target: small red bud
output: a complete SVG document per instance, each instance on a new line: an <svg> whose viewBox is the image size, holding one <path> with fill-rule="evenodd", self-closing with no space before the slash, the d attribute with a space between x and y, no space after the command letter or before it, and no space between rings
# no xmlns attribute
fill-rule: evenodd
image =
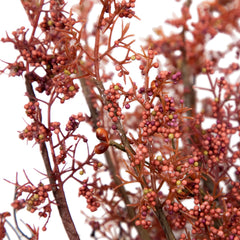
<svg viewBox="0 0 240 240"><path fill-rule="evenodd" d="M94 150L96 154L102 154L103 153L108 149L109 145L108 143L102 142L103 143L99 143L99 144L95 146Z"/></svg>

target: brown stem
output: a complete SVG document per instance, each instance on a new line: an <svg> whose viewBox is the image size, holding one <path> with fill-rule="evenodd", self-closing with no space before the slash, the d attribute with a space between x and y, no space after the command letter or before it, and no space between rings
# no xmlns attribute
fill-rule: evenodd
<svg viewBox="0 0 240 240"><path fill-rule="evenodd" d="M91 118L93 128L95 131L98 127L97 128L97 123L99 120L99 115L96 108L93 106L91 98L93 96L91 96L92 94L90 90L90 87L88 86L86 81L90 81L89 80L82 78L80 78L80 82L82 90L82 92L85 98L88 105L89 110L91 114L90 118ZM80 74L81 72L80 67L78 70Z"/></svg>
<svg viewBox="0 0 240 240"><path fill-rule="evenodd" d="M172 231L172 229L168 222L164 213L160 202L158 201L156 207L156 209L155 213L161 225L166 236L167 240L176 240L176 239Z"/></svg>
<svg viewBox="0 0 240 240"><path fill-rule="evenodd" d="M103 18L105 10L104 6L103 8L99 18L98 25L96 31L95 39L94 56L95 78L96 76L95 83L97 88L101 97L102 97L103 104L106 105L107 103L106 97L104 93L104 88L103 84L101 80L99 69L99 49L100 37L101 21ZM165 232L166 236L168 240L175 240L172 230L169 224L166 219L166 217L159 202L155 213L164 231L166 230L168 232ZM135 155L135 151L134 150L131 146L129 142L123 127L119 119L116 124L122 143L130 160L131 160L131 156L130 154L131 152L134 156ZM142 231L138 231L139 235L143 240L147 238L140 234L145 233L145 230L141 228L137 228L137 230L142 229ZM144 177L142 177L143 182L146 183L146 181ZM147 236L149 236L147 232Z"/></svg>
<svg viewBox="0 0 240 240"><path fill-rule="evenodd" d="M193 87L194 83L194 77L192 73L191 68L188 64L187 61L187 57L186 48L184 47L182 49L183 60L182 61L181 70L183 79L184 91L184 103L186 107L192 108L192 112L190 111L186 112L188 116L192 115L193 111L195 111L196 99L196 95L195 91ZM185 47L186 43L185 36L185 31L184 29L182 34L184 45Z"/></svg>
<svg viewBox="0 0 240 240"><path fill-rule="evenodd" d="M49 181L52 187L52 191L57 204L57 206L63 225L68 236L70 240L80 240L80 238L78 234L73 221L71 217L67 203L64 192L63 187L56 187L61 184L59 182L57 185L55 175L52 169L50 164L50 160L46 144L45 143L41 143L40 145L40 149L42 157L46 170ZM28 95L30 101L36 101L36 99L34 91L28 74L26 74L25 77L25 83Z"/></svg>
<svg viewBox="0 0 240 240"><path fill-rule="evenodd" d="M196 93L193 87L194 85L195 77L191 70L191 66L188 64L187 53L186 49L187 49L186 39L185 34L186 34L186 30L184 27L182 33L183 46L181 50L182 52L182 62L181 69L183 78L184 92L184 102L185 106L192 108L192 111L188 111L187 114L189 116L194 116L196 113ZM203 182L203 186L202 188L203 192L206 191L210 193L210 195L213 191L214 186L214 182L210 179L208 175L202 173L203 179L202 177ZM186 0L186 4L189 8L192 3L192 0ZM209 75L207 75L210 84L212 89L214 89L211 79ZM190 145L192 144L192 140L188 139L188 141ZM215 92L213 92L214 96L215 97L216 97ZM195 141L199 141L198 140L193 137ZM191 131L190 134L191 136ZM190 148L189 149L191 152Z"/></svg>
<svg viewBox="0 0 240 240"><path fill-rule="evenodd" d="M125 186L122 186L118 188L126 207L128 215L130 219L134 219L136 215L134 208L130 206L128 206L130 203L127 193L124 187ZM121 181L116 175L116 169L112 161L109 151L108 150L105 154L106 159L111 175L113 178L113 179L117 186L123 183ZM151 238L146 230L144 229L140 226L136 226L134 225L139 235L142 240L151 240Z"/></svg>
<svg viewBox="0 0 240 240"><path fill-rule="evenodd" d="M168 231L166 232L165 232L167 239L168 240L175 240L175 238L171 228L162 209L160 202L158 202L156 208L155 214L157 217L164 231ZM135 152L131 146L126 135L126 134L120 121L118 121L116 125L119 132L122 143L124 145L124 149L128 149L134 156L135 154ZM102 83L102 82L96 80L96 85L101 96L103 100L104 105L105 104L107 103L104 93L104 87ZM128 153L128 151L126 151L128 155L129 159L131 159L131 157ZM145 178L143 176L143 182L146 182ZM140 233L138 234L142 237L140 234ZM141 239L145 239L147 238L143 238Z"/></svg>
<svg viewBox="0 0 240 240"><path fill-rule="evenodd" d="M81 87L89 108L94 129L97 125L98 120L98 116L96 110L93 106L90 95L90 91L88 86L86 83L87 79L80 79ZM121 180L117 177L117 174L115 166L112 160L112 156L110 155L109 151L105 151L105 156L110 173L110 174L114 181L117 186L118 186L122 184ZM127 193L124 186L122 186L118 188L126 207L129 219L134 219L136 215L135 211L133 207L128 206L130 203ZM147 231L142 228L141 226L135 226L136 229L138 233L142 240L151 240L151 239Z"/></svg>

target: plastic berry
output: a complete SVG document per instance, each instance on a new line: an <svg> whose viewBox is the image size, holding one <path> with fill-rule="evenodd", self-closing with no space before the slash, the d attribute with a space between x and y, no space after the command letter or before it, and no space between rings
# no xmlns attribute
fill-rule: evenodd
<svg viewBox="0 0 240 240"><path fill-rule="evenodd" d="M102 141L107 142L108 142L108 134L106 130L102 128L97 128L96 133L97 138Z"/></svg>
<svg viewBox="0 0 240 240"><path fill-rule="evenodd" d="M109 146L109 144L105 142L101 142L103 143L99 143L99 144L95 146L94 151L96 154L101 154L107 151L107 150Z"/></svg>

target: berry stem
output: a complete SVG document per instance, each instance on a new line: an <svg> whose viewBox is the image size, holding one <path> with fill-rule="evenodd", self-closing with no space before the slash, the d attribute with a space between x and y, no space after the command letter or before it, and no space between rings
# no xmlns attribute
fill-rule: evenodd
<svg viewBox="0 0 240 240"><path fill-rule="evenodd" d="M86 83L85 79L80 79L81 84L83 91L83 95L84 95L89 108L91 114L91 118L93 122L93 126L97 126L97 122L98 120L96 112L96 110L93 106L90 96L89 92L90 92L88 85ZM114 181L117 186L122 184L121 180L117 177L117 172L114 164L112 159L114 156L114 154L110 154L109 150L108 150L104 153L106 160L107 164L111 175ZM121 195L125 204L129 219L133 219L137 216L133 207L129 206L130 202L128 195L124 186L122 186L118 188ZM147 231L140 226L136 226L134 225L138 233L142 240L151 240L151 239ZM122 145L110 140L110 145L114 146L116 147L122 151L126 152L125 147ZM99 92L102 92L102 99L106 100L103 93L104 92L104 88L100 81L95 84L99 86Z"/></svg>
<svg viewBox="0 0 240 240"><path fill-rule="evenodd" d="M95 40L94 57L95 77L96 75L95 82L96 86L101 97L104 105L107 105L108 102L104 93L105 89L101 80L99 69L99 57L100 29L105 10L105 9L104 5L98 21L98 25L96 29ZM168 240L172 240L175 239L174 235L165 215L159 202L157 206L156 205L156 209L155 213L163 229L166 230L166 236ZM132 159L131 155L135 155L136 154L134 150L131 146L129 142L123 127L119 119L116 123L116 126L120 136L121 140L122 143L131 162L131 158ZM146 239L150 239L150 237L146 231L140 227L138 228L137 229L140 237L145 240ZM111 157L107 159L107 161L110 165L112 169L110 170L114 177L116 171L113 164L112 163ZM144 177L142 177L142 181L143 181L147 187L147 185L146 181ZM121 184L120 179L116 178L118 185ZM136 172L138 172L136 168L134 168L136 174L139 174Z"/></svg>
<svg viewBox="0 0 240 240"><path fill-rule="evenodd" d="M40 143L40 150L42 157L50 183L52 187L52 191L55 199L62 222L66 232L70 240L80 240L80 238L78 234L71 216L69 210L63 188L63 183L60 176L58 178L58 184L56 182L56 178L50 164L50 160L46 144L43 142L44 143ZM27 76L25 79L25 83L27 91L29 98L30 101L35 101L36 97L31 83L28 78ZM57 185L61 187L58 188L56 187ZM53 148L52 151L54 151Z"/></svg>

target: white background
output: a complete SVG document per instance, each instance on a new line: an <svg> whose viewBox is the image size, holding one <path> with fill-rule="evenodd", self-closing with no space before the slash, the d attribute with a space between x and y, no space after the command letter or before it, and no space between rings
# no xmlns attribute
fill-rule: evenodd
<svg viewBox="0 0 240 240"><path fill-rule="evenodd" d="M20 173L18 178L24 181L23 174L24 169L33 181L35 176L39 179L39 175L34 169L44 172L44 168L40 154L38 150L38 146L33 146L32 142L27 143L18 138L18 131L23 130L26 125L25 121L29 121L25 115L23 106L29 101L24 95L25 91L24 81L21 77L9 78L5 73L0 76L0 112L1 116L0 121L0 165L0 197L1 195L0 213L6 211L12 212L10 205L13 199L14 190L14 186L6 182L4 179L15 182L16 172ZM162 24L167 17L173 17L173 13L178 14L180 9L176 7L173 0L149 0L147 1L137 1L135 10L137 15L142 21L133 19L131 24L130 33L134 33L138 39L141 39L152 33L152 29ZM19 0L10 0L6 1L2 1L0 11L0 37L5 37L5 31L11 32L19 27L28 25L28 20L24 10ZM67 239L66 235L62 227L56 212L47 226L48 230L44 233L40 232L40 239ZM74 217L78 231L84 240L89 239L90 230L85 224L83 227L84 217L80 215L80 208L85 209L85 205L80 204L85 202L73 201L70 207ZM5 61L14 62L16 53L13 49L13 44L0 44L0 59ZM68 185L67 192L71 196L67 199L70 201L72 197L77 195L78 189ZM24 214L20 211L18 216L26 222L31 223L28 217L33 217L33 215L24 211ZM36 226L38 222L37 215L34 219ZM169 31L169 25L164 28ZM79 1L71 1L71 3L76 3ZM1 69L4 65L0 62ZM139 40L136 45L140 44Z"/></svg>

